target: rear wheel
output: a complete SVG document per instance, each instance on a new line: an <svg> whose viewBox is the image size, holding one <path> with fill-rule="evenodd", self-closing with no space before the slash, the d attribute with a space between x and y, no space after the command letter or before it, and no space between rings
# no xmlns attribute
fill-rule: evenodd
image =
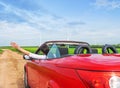
<svg viewBox="0 0 120 88"><path fill-rule="evenodd" d="M27 74L25 70L24 73L24 84L25 88L30 88L28 83Z"/></svg>

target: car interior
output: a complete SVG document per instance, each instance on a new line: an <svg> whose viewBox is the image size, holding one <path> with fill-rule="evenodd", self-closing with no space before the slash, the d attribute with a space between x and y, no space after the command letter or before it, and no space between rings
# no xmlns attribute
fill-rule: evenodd
<svg viewBox="0 0 120 88"><path fill-rule="evenodd" d="M61 57L68 56L75 54L99 54L97 49L96 48L92 48L88 45L80 45L75 47L73 51L72 49L73 53L71 54L69 53L70 49L70 47L62 46L61 48L59 45L59 47L56 45L54 45L54 50L52 46L51 49L51 51L50 49L48 56L50 58L57 58ZM102 48L102 54L113 54L118 53L118 52L114 46L106 44L106 46L105 44Z"/></svg>
<svg viewBox="0 0 120 88"><path fill-rule="evenodd" d="M99 52L101 49L102 53L101 54L113 54L118 53L118 52L114 46L107 44L106 43L103 47L102 46L100 50L96 48L90 48L92 47L88 44L68 44L70 43L66 44L62 43L61 44L57 43L50 43L49 45L48 43L49 51L47 55L48 58L58 58L72 55L79 54L100 54ZM39 48L38 50L37 53L40 53L38 51L40 51Z"/></svg>

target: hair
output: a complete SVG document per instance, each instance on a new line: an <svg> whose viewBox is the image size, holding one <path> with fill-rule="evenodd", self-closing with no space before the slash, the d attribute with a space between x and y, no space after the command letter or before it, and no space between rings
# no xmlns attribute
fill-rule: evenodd
<svg viewBox="0 0 120 88"><path fill-rule="evenodd" d="M46 55L47 55L49 51L49 47L45 44L41 45L41 51Z"/></svg>

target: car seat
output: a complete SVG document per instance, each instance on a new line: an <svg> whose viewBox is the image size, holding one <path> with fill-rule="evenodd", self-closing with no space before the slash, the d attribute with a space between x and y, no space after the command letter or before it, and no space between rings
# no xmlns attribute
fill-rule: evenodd
<svg viewBox="0 0 120 88"><path fill-rule="evenodd" d="M92 53L94 54L98 54L98 50L94 48L92 48Z"/></svg>
<svg viewBox="0 0 120 88"><path fill-rule="evenodd" d="M68 55L68 48L64 47L60 47L58 48L60 52L60 54L61 56L66 55Z"/></svg>

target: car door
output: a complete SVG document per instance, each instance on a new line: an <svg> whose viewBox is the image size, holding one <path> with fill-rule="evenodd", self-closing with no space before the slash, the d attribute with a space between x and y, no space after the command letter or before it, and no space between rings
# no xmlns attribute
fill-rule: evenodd
<svg viewBox="0 0 120 88"><path fill-rule="evenodd" d="M57 45L53 44L50 49L47 55L47 58L45 59L41 59L37 60L33 59L32 61L28 62L27 67L28 77L28 81L31 88L48 88L49 86L48 81L50 80L48 76L51 71L50 65L51 66L53 66L52 62L51 64L53 58L54 59L60 57L60 55Z"/></svg>
<svg viewBox="0 0 120 88"><path fill-rule="evenodd" d="M56 58L56 61L59 56L60 58L60 53L58 49L57 45L53 44L51 48L50 49L50 50L47 55L47 58L44 60L40 60L39 65L39 69L40 83L40 88L49 88L50 87L49 83L51 79L51 76L54 76L50 74L55 72L54 71L52 68L55 68L54 62L53 62Z"/></svg>
<svg viewBox="0 0 120 88"><path fill-rule="evenodd" d="M39 85L40 78L38 69L39 67L39 60L32 60L32 61L27 63L27 67L28 77L28 82L31 88L40 88L40 83Z"/></svg>

